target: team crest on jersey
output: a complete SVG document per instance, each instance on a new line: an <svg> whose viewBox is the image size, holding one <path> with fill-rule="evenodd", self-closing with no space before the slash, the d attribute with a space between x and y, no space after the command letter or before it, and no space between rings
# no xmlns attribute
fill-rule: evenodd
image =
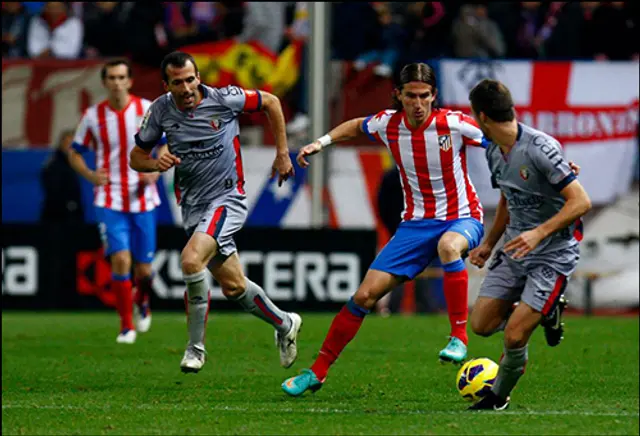
<svg viewBox="0 0 640 436"><path fill-rule="evenodd" d="M523 180L528 180L529 176L529 171L527 167L525 166L521 166L519 172L520 175Z"/></svg>
<svg viewBox="0 0 640 436"><path fill-rule="evenodd" d="M222 125L222 121L220 119L214 118L213 118L210 123L214 130L218 131Z"/></svg>
<svg viewBox="0 0 640 436"><path fill-rule="evenodd" d="M452 147L452 144L451 135L446 134L448 135L439 135L438 138L439 146L442 150L446 152L447 151Z"/></svg>

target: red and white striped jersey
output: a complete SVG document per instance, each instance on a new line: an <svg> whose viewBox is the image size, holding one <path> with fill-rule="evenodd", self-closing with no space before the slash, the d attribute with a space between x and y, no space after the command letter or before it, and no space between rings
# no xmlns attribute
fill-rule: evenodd
<svg viewBox="0 0 640 436"><path fill-rule="evenodd" d="M141 179L140 174L129 167L129 154L135 145L134 136L138 131L143 119L144 115L151 104L151 101L132 95L130 101L125 108L119 111L113 109L106 100L90 107L84 113L75 133L73 148L80 152L90 149L96 151L96 168L105 168L108 173L109 180L107 185L94 187L94 205L118 211L135 213L140 212L151 211L161 203L156 184L146 185Z"/></svg>
<svg viewBox="0 0 640 436"><path fill-rule="evenodd" d="M471 217L483 222L483 210L475 189L468 175L466 156L466 145L482 146L482 132L474 120L461 112L456 112L446 109L434 109L429 118L419 128L412 128L409 124L404 111L386 110L365 118L362 129L371 139L382 142L390 151L399 170L403 189L405 206L402 216L404 221L426 219L449 220Z"/></svg>

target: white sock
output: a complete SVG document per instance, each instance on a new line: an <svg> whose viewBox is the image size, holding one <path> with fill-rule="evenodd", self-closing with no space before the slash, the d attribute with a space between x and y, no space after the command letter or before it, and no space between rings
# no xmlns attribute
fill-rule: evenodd
<svg viewBox="0 0 640 436"><path fill-rule="evenodd" d="M187 286L187 290L185 293L185 304L187 311L187 322L189 333L189 344L198 346L200 348L204 349L204 338L209 306L210 295L206 278L206 269L197 273L189 275L184 275L184 280Z"/></svg>

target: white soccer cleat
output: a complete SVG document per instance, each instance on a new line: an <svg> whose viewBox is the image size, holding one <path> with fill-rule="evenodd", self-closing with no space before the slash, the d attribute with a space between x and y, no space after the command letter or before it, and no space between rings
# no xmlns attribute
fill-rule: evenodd
<svg viewBox="0 0 640 436"><path fill-rule="evenodd" d="M145 333L149 331L151 324L151 312L149 308L149 304L145 303L140 307L136 304L134 307L134 312L136 323L136 330L141 333Z"/></svg>
<svg viewBox="0 0 640 436"><path fill-rule="evenodd" d="M118 343L127 344L131 344L135 343L136 337L137 335L135 330L133 329L127 329L129 330L124 330L117 336L116 341Z"/></svg>
<svg viewBox="0 0 640 436"><path fill-rule="evenodd" d="M204 347L197 346L193 345L188 345L183 358L180 365L181 369L183 373L197 373L201 369L205 362L205 355L206 353Z"/></svg>
<svg viewBox="0 0 640 436"><path fill-rule="evenodd" d="M284 335L280 335L276 330L275 335L275 339L280 355L280 364L285 368L289 368L295 361L297 357L297 336L301 328L302 320L300 316L296 313L290 313L288 314L291 319L291 327L288 333Z"/></svg>

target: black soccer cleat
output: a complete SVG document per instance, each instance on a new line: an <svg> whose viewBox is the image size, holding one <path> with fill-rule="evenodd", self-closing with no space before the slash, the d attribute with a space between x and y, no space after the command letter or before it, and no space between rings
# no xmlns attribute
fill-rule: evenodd
<svg viewBox="0 0 640 436"><path fill-rule="evenodd" d="M562 315L568 303L564 296L561 296L556 309L550 316L543 321L544 332L547 343L549 346L554 347L558 345L563 338L564 328L564 324L562 321Z"/></svg>
<svg viewBox="0 0 640 436"><path fill-rule="evenodd" d="M476 403L468 408L468 410L489 410L502 411L506 410L509 406L510 402L510 397L503 399L501 398L492 391L490 391L486 396Z"/></svg>

